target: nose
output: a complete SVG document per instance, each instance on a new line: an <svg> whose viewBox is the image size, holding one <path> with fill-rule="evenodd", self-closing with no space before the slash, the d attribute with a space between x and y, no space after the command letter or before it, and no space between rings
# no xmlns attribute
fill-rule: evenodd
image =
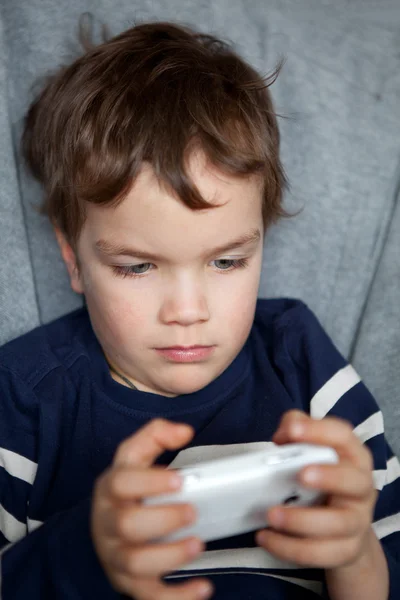
<svg viewBox="0 0 400 600"><path fill-rule="evenodd" d="M189 326L201 322L207 321L210 317L206 295L203 282L195 280L192 276L184 275L172 281L164 297L159 313L160 321L165 324L178 324L184 326Z"/></svg>

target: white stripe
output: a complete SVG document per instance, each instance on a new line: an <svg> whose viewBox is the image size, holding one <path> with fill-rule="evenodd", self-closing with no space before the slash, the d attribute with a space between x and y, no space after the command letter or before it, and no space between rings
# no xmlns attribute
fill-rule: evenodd
<svg viewBox="0 0 400 600"><path fill-rule="evenodd" d="M287 581L294 584L310 590L318 594L322 595L322 585L321 581L313 580L309 580L292 577L281 575L273 574L262 572L257 572L251 571L251 574L266 577L272 577ZM182 577L196 577L200 575L199 573L193 574L188 574L177 574L167 575L165 579L176 579ZM214 571L202 571L200 576L215 575L222 575L226 574L231 575L233 571L221 571L217 573ZM235 570L234 574L248 574L250 571L245 571Z"/></svg>
<svg viewBox="0 0 400 600"><path fill-rule="evenodd" d="M10 548L14 545L13 543L9 543L1 549L0 550L0 557ZM0 567L0 583L1 581L1 571L2 571ZM1 591L1 587L0 585L0 589ZM1 596L0 599L1 600Z"/></svg>
<svg viewBox="0 0 400 600"><path fill-rule="evenodd" d="M326 416L340 398L347 392L361 381L360 377L351 365L348 365L340 370L320 388L318 392L312 397L310 405L310 414L312 418L320 419Z"/></svg>
<svg viewBox="0 0 400 600"><path fill-rule="evenodd" d="M392 458L388 460L387 465L387 469L386 484L389 484L393 482L398 478L400 477L400 464L398 459L397 456L393 456Z"/></svg>
<svg viewBox="0 0 400 600"><path fill-rule="evenodd" d="M391 515L380 520L376 521L372 524L375 532L378 538L381 539L395 532L400 531L400 513L396 513L398 514Z"/></svg>
<svg viewBox="0 0 400 600"><path fill-rule="evenodd" d="M43 522L27 518L27 530L29 534L38 528L43 525Z"/></svg>
<svg viewBox="0 0 400 600"><path fill-rule="evenodd" d="M11 542L16 542L27 534L27 528L26 524L19 521L12 515L0 504L0 530L7 539Z"/></svg>
<svg viewBox="0 0 400 600"><path fill-rule="evenodd" d="M180 570L217 569L238 568L267 569L295 569L302 568L295 564L283 561L270 554L262 548L257 547L255 548L242 548L222 550L207 551L202 554L195 560L181 567Z"/></svg>
<svg viewBox="0 0 400 600"><path fill-rule="evenodd" d="M20 479L28 483L33 484L37 470L37 464L34 462L16 453L4 448L0 448L0 467L2 467L12 476Z"/></svg>
<svg viewBox="0 0 400 600"><path fill-rule="evenodd" d="M374 488L377 490L382 490L385 485L387 473L387 471L382 469L383 470L374 470L373 472Z"/></svg>
<svg viewBox="0 0 400 600"><path fill-rule="evenodd" d="M304 588L308 589L322 596L322 590L323 586L320 581L301 579L297 578L284 576L273 574L268 574L268 576L277 578L282 580L287 581L300 586Z"/></svg>
<svg viewBox="0 0 400 600"><path fill-rule="evenodd" d="M373 471L373 476L376 490L383 490L384 486L390 484L400 477L400 465L398 460L396 456L394 456L387 461L387 466L386 470L377 470Z"/></svg>
<svg viewBox="0 0 400 600"><path fill-rule="evenodd" d="M356 427L354 428L354 432L363 443L376 436L384 432L384 425L382 412L378 411L372 415Z"/></svg>

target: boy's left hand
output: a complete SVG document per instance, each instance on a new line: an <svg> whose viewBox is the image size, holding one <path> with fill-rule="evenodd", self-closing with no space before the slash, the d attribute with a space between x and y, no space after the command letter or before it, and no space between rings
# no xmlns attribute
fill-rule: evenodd
<svg viewBox="0 0 400 600"><path fill-rule="evenodd" d="M268 511L269 528L257 533L257 542L269 552L282 559L299 565L327 569L334 569L351 565L361 558L370 546L368 541L374 533L371 526L377 493L374 488L372 472L373 466L372 454L359 440L354 433L350 424L338 418L329 417L316 421L303 412L293 410L285 414L273 438L274 442L278 444L302 442L330 446L335 449L339 456L339 463L332 465L322 465L305 467L299 474L299 479L304 486L321 490L327 494L326 505L313 507L274 507ZM311 474L315 476L312 480L306 477Z"/></svg>

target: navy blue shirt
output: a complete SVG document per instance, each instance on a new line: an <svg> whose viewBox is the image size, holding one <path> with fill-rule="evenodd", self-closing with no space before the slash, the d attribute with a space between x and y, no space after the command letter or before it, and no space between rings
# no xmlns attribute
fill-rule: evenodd
<svg viewBox="0 0 400 600"><path fill-rule="evenodd" d="M89 521L92 491L95 480L110 464L119 443L156 416L192 425L196 433L189 446L178 452L167 452L158 459L159 463L177 466L196 460L269 445L283 413L292 408L302 409L316 418L335 414L351 422L355 432L374 454L374 484L379 491L373 526L382 543L389 565L391 581L390 600L400 599L400 466L384 437L382 413L354 370L342 357L309 309L298 300L258 300L255 319L249 338L237 357L219 377L197 392L172 398L131 389L113 380L100 345L93 331L86 308L79 309L10 342L0 349L0 544L2 600L93 599L115 600L120 597L111 587L97 559L90 535ZM326 595L323 570L300 568L277 559L255 545L253 533L210 542L201 557L166 579L174 581L198 575L210 577L216 589L215 599L311 599Z"/></svg>

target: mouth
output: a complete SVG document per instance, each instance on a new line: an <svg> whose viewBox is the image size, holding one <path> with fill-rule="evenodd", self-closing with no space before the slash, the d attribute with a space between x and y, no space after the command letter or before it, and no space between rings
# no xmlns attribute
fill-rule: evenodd
<svg viewBox="0 0 400 600"><path fill-rule="evenodd" d="M195 345L191 346L175 346L163 348L155 348L156 351L164 358L168 361L184 363L197 362L201 362L205 360L213 353L215 346L208 346Z"/></svg>

